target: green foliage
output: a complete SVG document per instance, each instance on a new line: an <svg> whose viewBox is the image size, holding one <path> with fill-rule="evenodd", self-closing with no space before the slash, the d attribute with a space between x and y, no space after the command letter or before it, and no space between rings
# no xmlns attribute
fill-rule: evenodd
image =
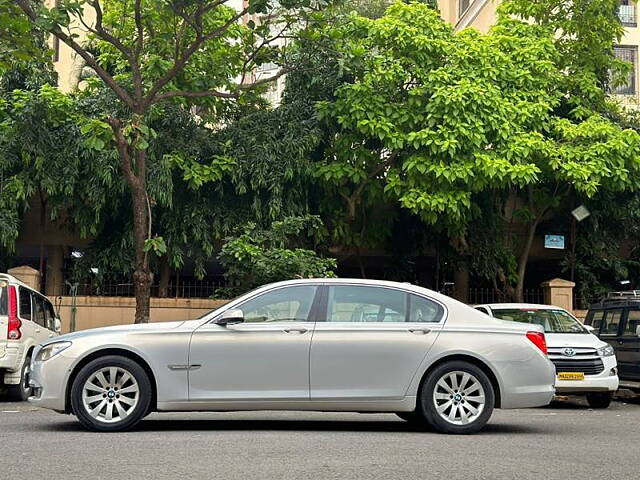
<svg viewBox="0 0 640 480"><path fill-rule="evenodd" d="M215 291L217 296L232 296L263 284L289 279L306 278L335 277L336 259L319 257L315 251L294 246L305 236L307 241L317 239L322 231L322 223L319 217L311 216L303 217L290 217L272 223L269 229L263 230L253 223L248 223L240 235L228 239L222 248L218 257L226 272L225 275L231 286L227 289Z"/></svg>

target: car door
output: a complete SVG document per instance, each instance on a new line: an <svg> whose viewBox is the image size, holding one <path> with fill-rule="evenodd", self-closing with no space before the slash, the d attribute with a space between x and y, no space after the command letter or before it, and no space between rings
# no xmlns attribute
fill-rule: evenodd
<svg viewBox="0 0 640 480"><path fill-rule="evenodd" d="M6 344L8 332L9 316L9 286L7 281L0 279L0 357L4 357L6 350Z"/></svg>
<svg viewBox="0 0 640 480"><path fill-rule="evenodd" d="M46 314L45 298L39 294L32 293L33 315L33 321L35 322L34 329L34 341L38 344L42 343L52 337L51 333L48 328L47 313Z"/></svg>
<svg viewBox="0 0 640 480"><path fill-rule="evenodd" d="M400 398L404 397L414 375L437 337L445 313L444 306L430 299L411 294L403 290L388 287L341 284L326 286L326 306L323 321L317 322L311 347L310 366L312 400L375 398Z"/></svg>
<svg viewBox="0 0 640 480"><path fill-rule="evenodd" d="M596 311L592 320L592 325L594 328L594 332L598 335L601 340L610 344L616 351L616 355L619 347L618 341L620 328L622 321L622 314L623 310L620 308L614 308L601 311Z"/></svg>
<svg viewBox="0 0 640 480"><path fill-rule="evenodd" d="M633 308L626 311L625 317L621 336L617 338L617 344L616 351L620 378L631 380L640 380L640 336L638 336L638 327L640 327L640 309Z"/></svg>
<svg viewBox="0 0 640 480"><path fill-rule="evenodd" d="M318 285L305 284L280 287L260 293L234 306L244 312L244 323L222 326L210 322L197 329L192 335L189 358L189 400L201 402L225 400L309 400L309 351L314 328L314 313L317 309L316 296L319 289Z"/></svg>
<svg viewBox="0 0 640 480"><path fill-rule="evenodd" d="M44 306L47 338L51 338L58 335L59 333L56 328L57 318L55 311L52 304L45 297L44 302Z"/></svg>

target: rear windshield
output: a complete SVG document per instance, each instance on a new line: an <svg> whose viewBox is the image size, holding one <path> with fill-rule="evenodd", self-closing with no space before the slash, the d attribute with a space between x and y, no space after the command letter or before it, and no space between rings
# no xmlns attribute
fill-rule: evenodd
<svg viewBox="0 0 640 480"><path fill-rule="evenodd" d="M0 281L0 316L8 316L8 290L6 282Z"/></svg>
<svg viewBox="0 0 640 480"><path fill-rule="evenodd" d="M543 326L546 333L566 333L587 334L588 332L576 319L567 312L563 310L543 309L539 310L533 309L492 309L494 317L505 320L538 325Z"/></svg>

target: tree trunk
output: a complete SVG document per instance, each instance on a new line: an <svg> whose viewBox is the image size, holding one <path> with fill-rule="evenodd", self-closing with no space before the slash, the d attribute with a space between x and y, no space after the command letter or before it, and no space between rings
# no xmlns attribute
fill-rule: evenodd
<svg viewBox="0 0 640 480"><path fill-rule="evenodd" d="M169 291L169 286L171 271L170 265L166 255L160 258L160 272L158 294L159 297L164 298L168 297Z"/></svg>
<svg viewBox="0 0 640 480"><path fill-rule="evenodd" d="M149 268L148 256L145 250L145 243L148 236L148 209L145 189L140 186L131 189L133 209L134 236L135 256L135 269L133 275L136 302L135 323L148 323L150 316L150 299L152 280L153 276Z"/></svg>
<svg viewBox="0 0 640 480"><path fill-rule="evenodd" d="M150 316L150 299L153 276L149 268L148 254L145 250L145 244L151 233L151 213L146 188L146 151L136 147L125 138L122 129L122 123L118 118L110 117L106 120L112 128L116 145L121 161L121 167L131 194L135 258L135 266L133 276L134 292L136 300L135 323L148 323ZM139 121L143 116L138 113L134 118L134 122ZM131 164L134 157L135 159L134 165Z"/></svg>
<svg viewBox="0 0 640 480"><path fill-rule="evenodd" d="M454 288L455 298L460 301L464 303L469 303L469 269L466 257L462 262L456 269L454 273Z"/></svg>
<svg viewBox="0 0 640 480"><path fill-rule="evenodd" d="M524 302L524 281L526 272L526 268L528 261L530 252L536 232L537 226L543 215L541 213L533 222L529 224L526 240L522 251L518 261L518 280L515 288L513 292L513 301L520 303Z"/></svg>

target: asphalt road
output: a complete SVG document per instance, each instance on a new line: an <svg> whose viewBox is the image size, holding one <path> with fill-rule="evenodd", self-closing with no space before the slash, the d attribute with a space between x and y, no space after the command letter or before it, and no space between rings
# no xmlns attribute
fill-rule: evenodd
<svg viewBox="0 0 640 480"><path fill-rule="evenodd" d="M590 410L583 401L572 399L545 408L509 411L497 410L484 432L471 436L450 436L413 430L410 425L389 414L306 413L272 412L174 414L152 414L135 431L111 434L97 434L84 431L73 417L36 409L27 404L0 402L0 479L38 478L46 480L213 479L425 479L429 478L468 479L640 479L640 400L614 402L608 410Z"/></svg>

